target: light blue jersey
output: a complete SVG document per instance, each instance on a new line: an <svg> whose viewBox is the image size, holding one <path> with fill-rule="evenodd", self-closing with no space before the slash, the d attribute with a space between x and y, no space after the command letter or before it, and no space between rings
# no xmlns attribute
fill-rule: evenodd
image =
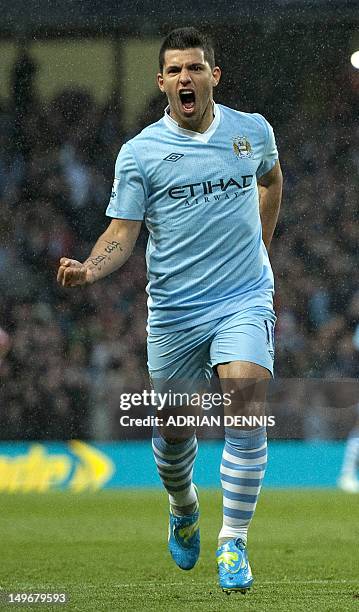
<svg viewBox="0 0 359 612"><path fill-rule="evenodd" d="M273 131L268 122L260 115L240 112L221 105L214 105L215 117L207 131L202 134L180 128L166 111L162 119L146 128L138 135L122 146L116 162L114 186L106 214L113 218L144 220L149 231L147 250L149 329L153 334L184 329L253 307L271 308L274 288L273 276L267 253L262 240L257 179L272 169L278 157Z"/></svg>

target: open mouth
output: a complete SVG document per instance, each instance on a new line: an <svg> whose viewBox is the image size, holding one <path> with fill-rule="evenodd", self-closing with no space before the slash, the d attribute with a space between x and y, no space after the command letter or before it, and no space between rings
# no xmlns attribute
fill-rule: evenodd
<svg viewBox="0 0 359 612"><path fill-rule="evenodd" d="M184 90L186 89L179 91L179 94L182 106L185 112L190 112L194 110L195 106L195 95L194 91L190 90Z"/></svg>

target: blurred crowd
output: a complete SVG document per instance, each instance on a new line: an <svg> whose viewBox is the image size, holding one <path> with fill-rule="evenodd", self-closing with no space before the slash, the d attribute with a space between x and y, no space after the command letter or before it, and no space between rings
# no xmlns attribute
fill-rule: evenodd
<svg viewBox="0 0 359 612"><path fill-rule="evenodd" d="M111 189L115 159L120 146L128 137L121 125L121 109L115 96L104 106L98 105L87 91L65 90L49 103L38 100L34 86L35 65L24 49L19 56L12 73L12 104L0 104L0 325L10 336L11 348L0 366L0 438L5 439L66 439L74 437L112 439L124 435L119 426L119 393L147 387L145 338L146 310L144 251L147 238L144 228L132 256L122 270L92 286L74 290L62 290L55 281L59 258L65 255L81 260L87 257L95 240L109 222L104 215ZM354 78L348 87L338 79L336 86L346 93L336 105L334 95L329 116L312 113L302 104L292 108L289 119L275 118L275 130L285 180L282 212L270 255L276 278L276 377L281 378L345 379L359 377L359 277L358 254L359 112L359 85ZM337 409L328 418L328 400L323 394L306 399L291 429L277 434L292 437L309 436L311 430L332 438L345 433L336 426L340 420ZM166 100L155 98L137 124L142 126L161 117Z"/></svg>

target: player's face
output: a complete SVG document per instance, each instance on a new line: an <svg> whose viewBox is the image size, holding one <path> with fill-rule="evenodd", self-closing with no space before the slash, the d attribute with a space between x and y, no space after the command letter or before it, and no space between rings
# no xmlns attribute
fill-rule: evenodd
<svg viewBox="0 0 359 612"><path fill-rule="evenodd" d="M194 48L183 50L166 50L164 59L163 73L156 76L160 90L166 93L170 108L171 117L182 127L195 131L203 132L208 128L213 118L212 104L213 96L213 88L218 84L221 74L220 68L216 66L212 69L204 57L204 51L200 48Z"/></svg>

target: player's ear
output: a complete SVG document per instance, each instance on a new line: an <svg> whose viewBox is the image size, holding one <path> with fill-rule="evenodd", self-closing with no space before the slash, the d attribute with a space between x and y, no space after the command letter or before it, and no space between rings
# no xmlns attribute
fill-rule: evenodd
<svg viewBox="0 0 359 612"><path fill-rule="evenodd" d="M212 83L213 87L216 87L218 84L220 80L221 76L221 69L217 66L215 66L212 70Z"/></svg>
<svg viewBox="0 0 359 612"><path fill-rule="evenodd" d="M159 89L163 92L165 91L163 81L164 83L163 76L161 73L158 73L157 76L157 82Z"/></svg>

